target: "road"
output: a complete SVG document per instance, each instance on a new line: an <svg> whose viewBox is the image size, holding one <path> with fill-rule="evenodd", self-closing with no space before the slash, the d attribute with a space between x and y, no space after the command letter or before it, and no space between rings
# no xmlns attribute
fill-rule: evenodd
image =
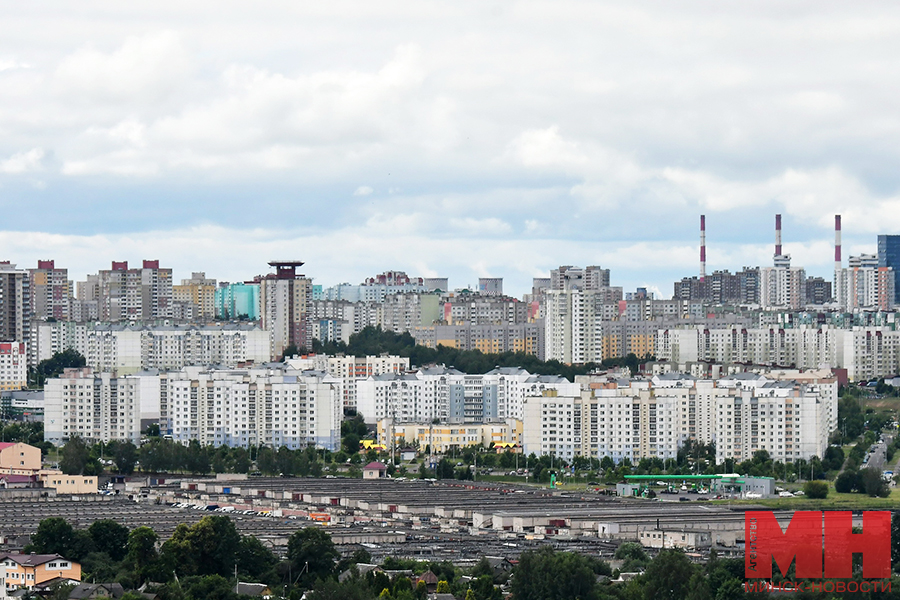
<svg viewBox="0 0 900 600"><path fill-rule="evenodd" d="M879 473L885 469L887 444L891 442L891 436L885 435L882 441L878 442L872 446L873 452L868 454L869 458L868 463L865 467L876 469Z"/></svg>

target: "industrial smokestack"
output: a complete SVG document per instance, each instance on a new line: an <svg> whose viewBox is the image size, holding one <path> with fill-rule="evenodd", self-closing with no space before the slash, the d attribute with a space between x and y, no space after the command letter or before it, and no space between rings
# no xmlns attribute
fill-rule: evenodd
<svg viewBox="0 0 900 600"><path fill-rule="evenodd" d="M782 256L782 239L781 235L782 231L781 218L781 214L776 214L775 219L775 232L776 236L775 241L775 256Z"/></svg>
<svg viewBox="0 0 900 600"><path fill-rule="evenodd" d="M840 269L842 265L841 244L841 215L835 215L835 268Z"/></svg>
<svg viewBox="0 0 900 600"><path fill-rule="evenodd" d="M705 215L701 215L700 218L700 280L704 282L706 271L706 243L705 220Z"/></svg>

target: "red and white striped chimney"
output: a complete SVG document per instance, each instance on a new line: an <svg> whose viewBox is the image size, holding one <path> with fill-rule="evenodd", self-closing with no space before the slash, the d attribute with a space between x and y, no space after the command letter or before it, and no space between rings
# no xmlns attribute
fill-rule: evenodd
<svg viewBox="0 0 900 600"><path fill-rule="evenodd" d="M704 281L706 273L706 240L705 219L705 215L701 215L700 218L700 281Z"/></svg>
<svg viewBox="0 0 900 600"><path fill-rule="evenodd" d="M841 243L841 215L835 215L835 248L834 252L835 268L839 270L842 266Z"/></svg>
<svg viewBox="0 0 900 600"><path fill-rule="evenodd" d="M782 239L781 235L782 231L781 218L781 214L775 214L775 256L782 256Z"/></svg>

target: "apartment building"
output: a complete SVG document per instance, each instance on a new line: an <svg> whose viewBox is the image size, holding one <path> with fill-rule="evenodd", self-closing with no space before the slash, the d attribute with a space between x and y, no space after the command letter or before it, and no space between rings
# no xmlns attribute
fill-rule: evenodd
<svg viewBox="0 0 900 600"><path fill-rule="evenodd" d="M437 424L430 422L398 423L391 418L378 420L377 429L378 439L389 445L392 434L394 438L394 447L399 448L414 445L423 450L428 448L431 453L441 454L471 446L479 446L483 448L490 448L495 446L506 446L517 450L521 444L522 420L508 419L504 421L487 423L471 423Z"/></svg>
<svg viewBox="0 0 900 600"><path fill-rule="evenodd" d="M73 292L72 285L68 278L67 268L56 268L54 260L39 260L37 268L28 270L31 293L31 312L33 320L41 320L51 318L58 320L65 320L69 318Z"/></svg>
<svg viewBox="0 0 900 600"><path fill-rule="evenodd" d="M895 287L895 276L892 268L887 266L880 266L878 256L862 254L858 256L849 256L849 266L835 271L836 302L841 310L852 311L863 309L872 310L890 311L894 309Z"/></svg>
<svg viewBox="0 0 900 600"><path fill-rule="evenodd" d="M260 285L256 283L221 283L214 292L214 307L215 317L223 319L232 319L245 318L252 321L259 319Z"/></svg>
<svg viewBox="0 0 900 600"><path fill-rule="evenodd" d="M661 329L656 332L656 359L679 365L700 361L726 365L738 363L775 366L807 370L823 367L846 369L850 380L857 381L890 376L900 372L900 332L891 324L879 326L854 326L843 328L827 325L802 325L795 327L774 326L754 328L735 327L713 328L694 327L678 329Z"/></svg>
<svg viewBox="0 0 900 600"><path fill-rule="evenodd" d="M383 354L378 356L367 356L363 357L347 356L312 355L286 359L285 363L291 368L302 371L309 370L326 371L329 375L341 379L343 386L343 407L348 408L357 408L357 383L371 376L403 373L409 370L409 358Z"/></svg>
<svg viewBox="0 0 900 600"><path fill-rule="evenodd" d="M788 308L794 310L800 310L805 304L805 282L806 276L805 269L801 267L791 267L791 259L789 255L776 255L774 267L765 267L760 269L760 306L764 309Z"/></svg>
<svg viewBox="0 0 900 600"><path fill-rule="evenodd" d="M161 417L161 378L158 372L145 372L122 376L108 372L98 372L88 367L81 369L66 369L59 378L49 379L45 384L45 412L44 439L56 445L61 445L76 436L92 442L119 440L139 444L141 431L149 424L158 422Z"/></svg>
<svg viewBox="0 0 900 600"><path fill-rule="evenodd" d="M520 324L528 322L528 305L514 298L476 294L458 294L441 300L441 318L448 325L462 324L481 325Z"/></svg>
<svg viewBox="0 0 900 600"><path fill-rule="evenodd" d="M521 419L524 399L548 389L558 390L564 394L578 394L579 385L557 376L534 375L517 368L498 368L482 375L466 374L454 369L442 367L431 367L409 373L374 376L357 382L357 408L368 423L377 423L380 419L391 418L397 423L437 420L445 422L484 422L509 419Z"/></svg>
<svg viewBox="0 0 900 600"><path fill-rule="evenodd" d="M6 572L6 589L12 591L21 589L30 590L36 586L54 579L81 581L81 563L69 560L57 554L50 554L42 555L36 554L0 553L0 560Z"/></svg>
<svg viewBox="0 0 900 600"><path fill-rule="evenodd" d="M463 322L455 325L436 325L429 327L420 327L410 332L416 340L416 344L435 349L438 345L463 350L478 350L485 353L520 352L540 357L543 349L544 329L543 323L491 324L475 325Z"/></svg>
<svg viewBox="0 0 900 600"><path fill-rule="evenodd" d="M216 291L216 280L206 278L205 272L193 272L191 279L181 279L181 285L172 285L173 302L188 305L193 319L203 321L212 320L216 315L215 295Z"/></svg>
<svg viewBox="0 0 900 600"><path fill-rule="evenodd" d="M161 402L161 428L178 441L186 444L193 440L214 446L247 447L256 445L283 446L293 449L304 448L310 445L336 451L340 446L340 425L343 417L342 402L342 380L321 371L299 371L288 368L221 369L209 370L190 366L182 371L168 373L161 384L164 390Z"/></svg>
<svg viewBox="0 0 900 600"><path fill-rule="evenodd" d="M260 278L260 321L262 328L269 332L271 336L270 356L279 357L283 355L285 348L292 345L298 348L309 348L311 340L308 334L307 322L312 290L312 281L295 270L303 265L303 261L272 261L268 264L276 268L276 273Z"/></svg>
<svg viewBox="0 0 900 600"><path fill-rule="evenodd" d="M837 380L829 371L811 374L781 375L736 374L716 380L700 380L677 372L655 376L649 380L622 381L611 378L590 382L588 388L576 394L561 394L552 389L525 399L523 426L523 448L525 453L557 456L568 460L576 456L610 457L618 462L625 459L635 461L645 458L675 459L679 448L689 439L716 444L718 463L729 458L739 462L750 459L756 450L766 450L774 460L788 462L823 455L828 443L828 436L837 426Z"/></svg>
<svg viewBox="0 0 900 600"><path fill-rule="evenodd" d="M0 264L0 341L26 341L31 323L31 294L30 279L27 271L16 269L16 265L3 260Z"/></svg>
<svg viewBox="0 0 900 600"><path fill-rule="evenodd" d="M95 280L90 278L86 283L84 294L85 300L96 296L100 320L112 322L126 320L146 320L173 317L173 309L172 268L160 268L159 260L143 260L141 268L129 268L127 261L113 261L110 270L100 270Z"/></svg>
<svg viewBox="0 0 900 600"><path fill-rule="evenodd" d="M123 375L149 369L180 369L186 366L214 364L229 367L246 362L264 363L271 360L269 333L252 323L226 323L202 326L194 325L155 324L129 323L79 323L70 322L37 322L33 324L29 357L31 364L35 364L67 349L74 349L85 357L88 366L100 371L114 370Z"/></svg>
<svg viewBox="0 0 900 600"><path fill-rule="evenodd" d="M26 344L22 342L0 342L0 391L6 391L19 390L27 387L27 359Z"/></svg>

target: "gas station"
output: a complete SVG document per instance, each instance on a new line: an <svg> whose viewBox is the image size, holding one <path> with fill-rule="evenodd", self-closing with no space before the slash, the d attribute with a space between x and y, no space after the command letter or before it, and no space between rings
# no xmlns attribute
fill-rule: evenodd
<svg viewBox="0 0 900 600"><path fill-rule="evenodd" d="M617 484L617 495L622 496L641 497L646 498L654 485L664 488L658 492L666 494L693 493L704 495L721 496L727 498L765 498L774 496L774 479L766 477L753 477L734 474L706 474L702 475L625 475L626 482Z"/></svg>

